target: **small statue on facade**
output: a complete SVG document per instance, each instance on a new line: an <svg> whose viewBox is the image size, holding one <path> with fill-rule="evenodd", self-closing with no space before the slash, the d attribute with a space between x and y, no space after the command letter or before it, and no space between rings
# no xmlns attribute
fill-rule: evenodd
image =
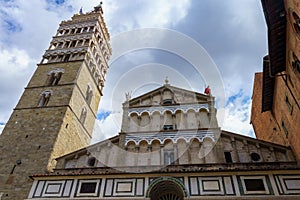
<svg viewBox="0 0 300 200"><path fill-rule="evenodd" d="M165 81L165 85L168 85L169 83L168 76L166 76Z"/></svg>
<svg viewBox="0 0 300 200"><path fill-rule="evenodd" d="M78 14L81 15L83 14L83 10L82 7L81 7Z"/></svg>
<svg viewBox="0 0 300 200"><path fill-rule="evenodd" d="M207 86L204 91L205 94L211 96L211 90L209 86Z"/></svg>
<svg viewBox="0 0 300 200"><path fill-rule="evenodd" d="M99 12L100 11L102 15L103 13L102 4L104 3L101 1L98 6L94 7L95 12Z"/></svg>
<svg viewBox="0 0 300 200"><path fill-rule="evenodd" d="M131 98L131 92L125 92L126 100L127 101L129 101Z"/></svg>

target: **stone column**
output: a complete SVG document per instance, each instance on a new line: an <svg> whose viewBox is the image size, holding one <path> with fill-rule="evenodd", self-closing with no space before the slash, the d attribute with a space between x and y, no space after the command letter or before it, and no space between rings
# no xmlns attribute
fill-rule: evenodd
<svg viewBox="0 0 300 200"><path fill-rule="evenodd" d="M127 102L123 103L123 110L122 121L121 132L124 132L125 133L129 131L128 129L129 125L128 127L129 123L128 125L129 121L130 121L128 116L129 112L129 101L125 101Z"/></svg>
<svg viewBox="0 0 300 200"><path fill-rule="evenodd" d="M240 162L239 157L237 150L235 138L233 137L231 137L231 143L233 150L234 157L233 162L235 162L239 163Z"/></svg>

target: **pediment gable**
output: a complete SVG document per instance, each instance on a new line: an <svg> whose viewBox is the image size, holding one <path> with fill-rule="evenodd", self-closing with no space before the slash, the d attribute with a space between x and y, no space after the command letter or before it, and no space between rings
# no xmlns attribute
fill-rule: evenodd
<svg viewBox="0 0 300 200"><path fill-rule="evenodd" d="M192 91L172 86L168 84L163 85L163 86L139 96L129 100L129 107L151 106L165 105L172 104L204 104L209 102L214 98L211 96Z"/></svg>

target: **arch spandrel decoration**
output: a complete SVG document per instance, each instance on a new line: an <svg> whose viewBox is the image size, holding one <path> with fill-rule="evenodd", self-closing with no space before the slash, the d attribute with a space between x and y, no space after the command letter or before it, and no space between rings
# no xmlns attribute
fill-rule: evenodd
<svg viewBox="0 0 300 200"><path fill-rule="evenodd" d="M129 142L133 142L137 145L139 145L140 141L146 141L149 145L153 142L151 141L157 140L162 144L163 144L165 140L170 139L173 143L177 143L178 140L183 139L188 143L194 139L198 139L201 143L206 138L210 138L214 143L218 139L220 132L221 131L211 130L198 130L196 131L192 131L176 132L178 131L170 132L158 132L152 133L154 132L144 133L146 132L140 133L141 134L137 133L132 134L128 133L126 135L125 141L125 145L126 147Z"/></svg>
<svg viewBox="0 0 300 200"><path fill-rule="evenodd" d="M179 197L173 199L183 200L184 197L188 197L189 196L184 184L178 179L174 177L159 177L151 182L146 192L146 198L150 198L150 200L154 200L158 199L158 200L163 199L165 198L160 198L160 195L163 195L167 193L173 194L174 195ZM160 190L161 188L165 190L162 193ZM155 199L150 197L152 197L155 196ZM167 190L169 189L170 191Z"/></svg>
<svg viewBox="0 0 300 200"><path fill-rule="evenodd" d="M209 112L209 108L208 104L191 104L189 105L168 106L154 106L148 107L130 108L128 114L129 117L132 113L136 113L139 117L142 113L147 113L150 115L151 115L155 112L160 112L158 113L162 114L167 111L169 111L173 114L180 110L184 113L187 113L188 110L193 110L196 112L198 112L203 109Z"/></svg>

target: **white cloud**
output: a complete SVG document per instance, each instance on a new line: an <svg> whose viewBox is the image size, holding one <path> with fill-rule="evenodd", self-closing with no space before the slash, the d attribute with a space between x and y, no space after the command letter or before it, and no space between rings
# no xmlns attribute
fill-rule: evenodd
<svg viewBox="0 0 300 200"><path fill-rule="evenodd" d="M2 133L2 129L3 130L5 125L0 125L0 134Z"/></svg>
<svg viewBox="0 0 300 200"><path fill-rule="evenodd" d="M35 68L35 60L31 59L25 50L15 49L17 48L9 49L4 49L0 43L0 88L1 92L0 105L0 122L5 123L17 102L19 98L23 91L23 89L28 82L30 76Z"/></svg>
<svg viewBox="0 0 300 200"><path fill-rule="evenodd" d="M14 0L16 1L11 1L1 6L1 16L2 20L15 26L20 27L16 30L9 30L4 34L6 37L1 39L1 41L13 47L16 46L22 49L26 49L27 53L31 56L36 58L42 55L43 51L47 48L52 35L54 34L60 20L57 14L46 9L47 4L41 0L34 0L30 1Z"/></svg>
<svg viewBox="0 0 300 200"><path fill-rule="evenodd" d="M104 2L104 13L107 23L111 30L112 34L114 34L138 28L161 27L167 28L176 24L185 17L191 4L190 0L175 0L171 1L167 0L152 1L146 0L141 0L132 2L130 1L122 1L108 0Z"/></svg>
<svg viewBox="0 0 300 200"><path fill-rule="evenodd" d="M262 15L263 11L262 6L258 3L256 1L250 0L237 1L235 0L227 0L225 5L231 14L232 18L228 21L231 26L239 27L237 28L242 32L246 32L250 33L245 35L245 39L251 39L254 37L263 37L261 29L256 28L261 26L258 24L263 20L256 20L256 16Z"/></svg>
<svg viewBox="0 0 300 200"><path fill-rule="evenodd" d="M115 112L117 113L111 113L108 117L103 120L96 120L94 128L93 135L91 143L96 143L116 135L120 132L121 129L122 113L121 113Z"/></svg>
<svg viewBox="0 0 300 200"><path fill-rule="evenodd" d="M70 10L59 7L51 10L48 4L43 0L33 0L29 1L17 0L5 1L0 3L0 87L1 94L0 103L0 123L6 123L13 109L16 105L31 76L36 68L36 64L40 61L44 50L48 48L49 42L54 34L62 18L66 19L70 18L71 14Z"/></svg>
<svg viewBox="0 0 300 200"><path fill-rule="evenodd" d="M49 4L49 1L41 0L34 0L28 1L20 0L0 1L0 89L1 93L0 106L0 122L6 122L13 108L16 104L33 71L40 60L44 50L48 48L51 38L55 33L61 20L67 20L82 7L84 12L90 11L94 6L99 4L99 0L91 0L87 1L77 0L67 0L61 5ZM106 0L103 5L105 20L111 34L113 36L121 32L139 28L156 27L163 28L175 28L178 23L189 25L189 21L184 21L191 10L194 12L200 12L197 7L193 6L194 1L188 0L155 0L151 1L145 0L134 1ZM225 46L221 41L218 45L218 49L231 48L227 46L230 42L233 38L233 43L245 40L257 41L264 33L261 29L264 24L257 24L257 16L261 16L261 7L259 2L250 0L246 0L242 2L239 0L227 0L222 11L217 9L206 11L214 13L223 24L228 26L226 30L232 32L232 38L229 38ZM254 68L261 68L252 63L251 64L241 61L246 58L240 55L239 50L235 54L236 57L227 54L225 49L219 61L224 78L226 96L229 97L233 95L242 88L246 95L251 96L251 92ZM228 107L224 110L229 114L224 129L229 129L234 132L248 133L251 128L248 120L241 120L247 111L249 115L250 102L245 104L239 101L235 101L233 107ZM120 129L118 124L116 127L116 116L120 113L114 113L98 123L103 131L101 138L110 136L108 134L117 134ZM195 31L194 39L198 40L198 29L195 29L195 24L199 24L198 28L205 29L205 23L206 19L188 19L192 21L197 21L191 27L185 26L183 32L188 33ZM105 92L101 104L102 108L109 108L108 111L120 112L121 109L115 110L108 106L112 97ZM106 87L115 83L109 83L114 77L114 69L109 69L107 80ZM222 19L222 13L224 10L233 14L228 19ZM123 97L112 103L121 105L126 91L121 91ZM214 44L216 41L209 36L207 44ZM164 74L159 74L159 84L163 83ZM16 28L15 30L8 30L7 22ZM244 54L248 44L253 42L243 43ZM202 1L212 5L211 1ZM238 31L240 31L239 37L235 37ZM224 27L220 27L219 32L222 32ZM173 82L176 87L181 85ZM204 87L198 83L200 89ZM245 67L239 64L244 63ZM239 70L236 66L240 66ZM234 50L239 49L239 46Z"/></svg>
<svg viewBox="0 0 300 200"><path fill-rule="evenodd" d="M239 91L239 93L237 93L233 96L230 97L224 110L225 116L219 115L218 114L218 118L223 118L225 119L222 127L221 128L222 130L226 130L232 132L241 134L254 137L253 129L251 123L250 125L250 121L251 101L251 100L248 94L247 96L243 91Z"/></svg>

